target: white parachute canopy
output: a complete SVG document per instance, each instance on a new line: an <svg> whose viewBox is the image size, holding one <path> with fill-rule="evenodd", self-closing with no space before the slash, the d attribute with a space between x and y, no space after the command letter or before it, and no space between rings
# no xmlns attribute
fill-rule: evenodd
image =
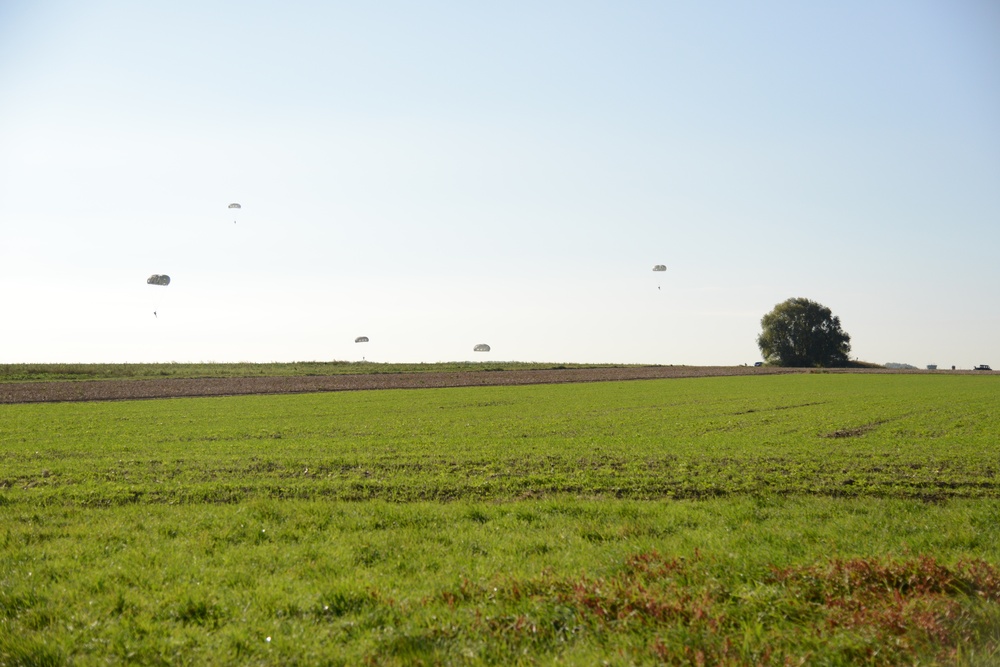
<svg viewBox="0 0 1000 667"><path fill-rule="evenodd" d="M477 352L489 352L491 349L489 345L484 343L480 343L475 345L473 349Z"/></svg>
<svg viewBox="0 0 1000 667"><path fill-rule="evenodd" d="M655 264L652 270L655 272L663 272L667 270L666 266L661 264L657 264L656 266Z"/></svg>
<svg viewBox="0 0 1000 667"><path fill-rule="evenodd" d="M369 338L366 336L360 336L355 339L355 343L365 343L369 342Z"/></svg>
<svg viewBox="0 0 1000 667"><path fill-rule="evenodd" d="M238 203L232 203L227 207L232 210L233 210L234 218L235 218L236 212L238 210L242 208L240 204ZM234 224L236 224L236 220L234 219Z"/></svg>

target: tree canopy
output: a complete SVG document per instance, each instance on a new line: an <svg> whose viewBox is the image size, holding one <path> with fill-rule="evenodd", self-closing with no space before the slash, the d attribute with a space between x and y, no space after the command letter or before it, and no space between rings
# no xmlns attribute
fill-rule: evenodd
<svg viewBox="0 0 1000 667"><path fill-rule="evenodd" d="M842 330L839 318L832 315L830 308L805 298L791 298L776 305L772 311L764 315L761 321L762 331L757 340L758 345L765 360L776 365L792 367L835 367L847 365L850 351L850 336Z"/></svg>

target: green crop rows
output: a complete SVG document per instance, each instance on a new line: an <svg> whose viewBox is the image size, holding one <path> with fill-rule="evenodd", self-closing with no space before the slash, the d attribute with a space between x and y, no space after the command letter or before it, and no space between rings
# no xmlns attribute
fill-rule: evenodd
<svg viewBox="0 0 1000 667"><path fill-rule="evenodd" d="M0 664L521 664L989 664L1000 658L1000 384L991 376L818 374L562 385L0 406Z"/></svg>

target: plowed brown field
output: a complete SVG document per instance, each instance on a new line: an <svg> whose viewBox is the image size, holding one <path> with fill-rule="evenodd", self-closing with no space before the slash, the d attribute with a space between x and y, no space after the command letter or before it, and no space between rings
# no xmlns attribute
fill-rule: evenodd
<svg viewBox="0 0 1000 667"><path fill-rule="evenodd" d="M300 393L338 391L544 384L720 376L789 374L810 372L815 369L736 366L635 366L625 367L553 369L497 371L432 372L356 374L290 377L204 378L145 380L108 380L0 383L0 403L18 403L154 399L158 398ZM901 372L878 369L839 369L826 372Z"/></svg>

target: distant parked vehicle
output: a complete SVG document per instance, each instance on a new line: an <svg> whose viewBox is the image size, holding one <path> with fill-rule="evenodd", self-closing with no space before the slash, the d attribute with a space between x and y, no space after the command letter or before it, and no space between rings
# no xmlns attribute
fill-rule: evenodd
<svg viewBox="0 0 1000 667"><path fill-rule="evenodd" d="M990 366L988 365L982 364L984 365L979 365L974 367L973 370L982 371L990 371L992 370Z"/></svg>

